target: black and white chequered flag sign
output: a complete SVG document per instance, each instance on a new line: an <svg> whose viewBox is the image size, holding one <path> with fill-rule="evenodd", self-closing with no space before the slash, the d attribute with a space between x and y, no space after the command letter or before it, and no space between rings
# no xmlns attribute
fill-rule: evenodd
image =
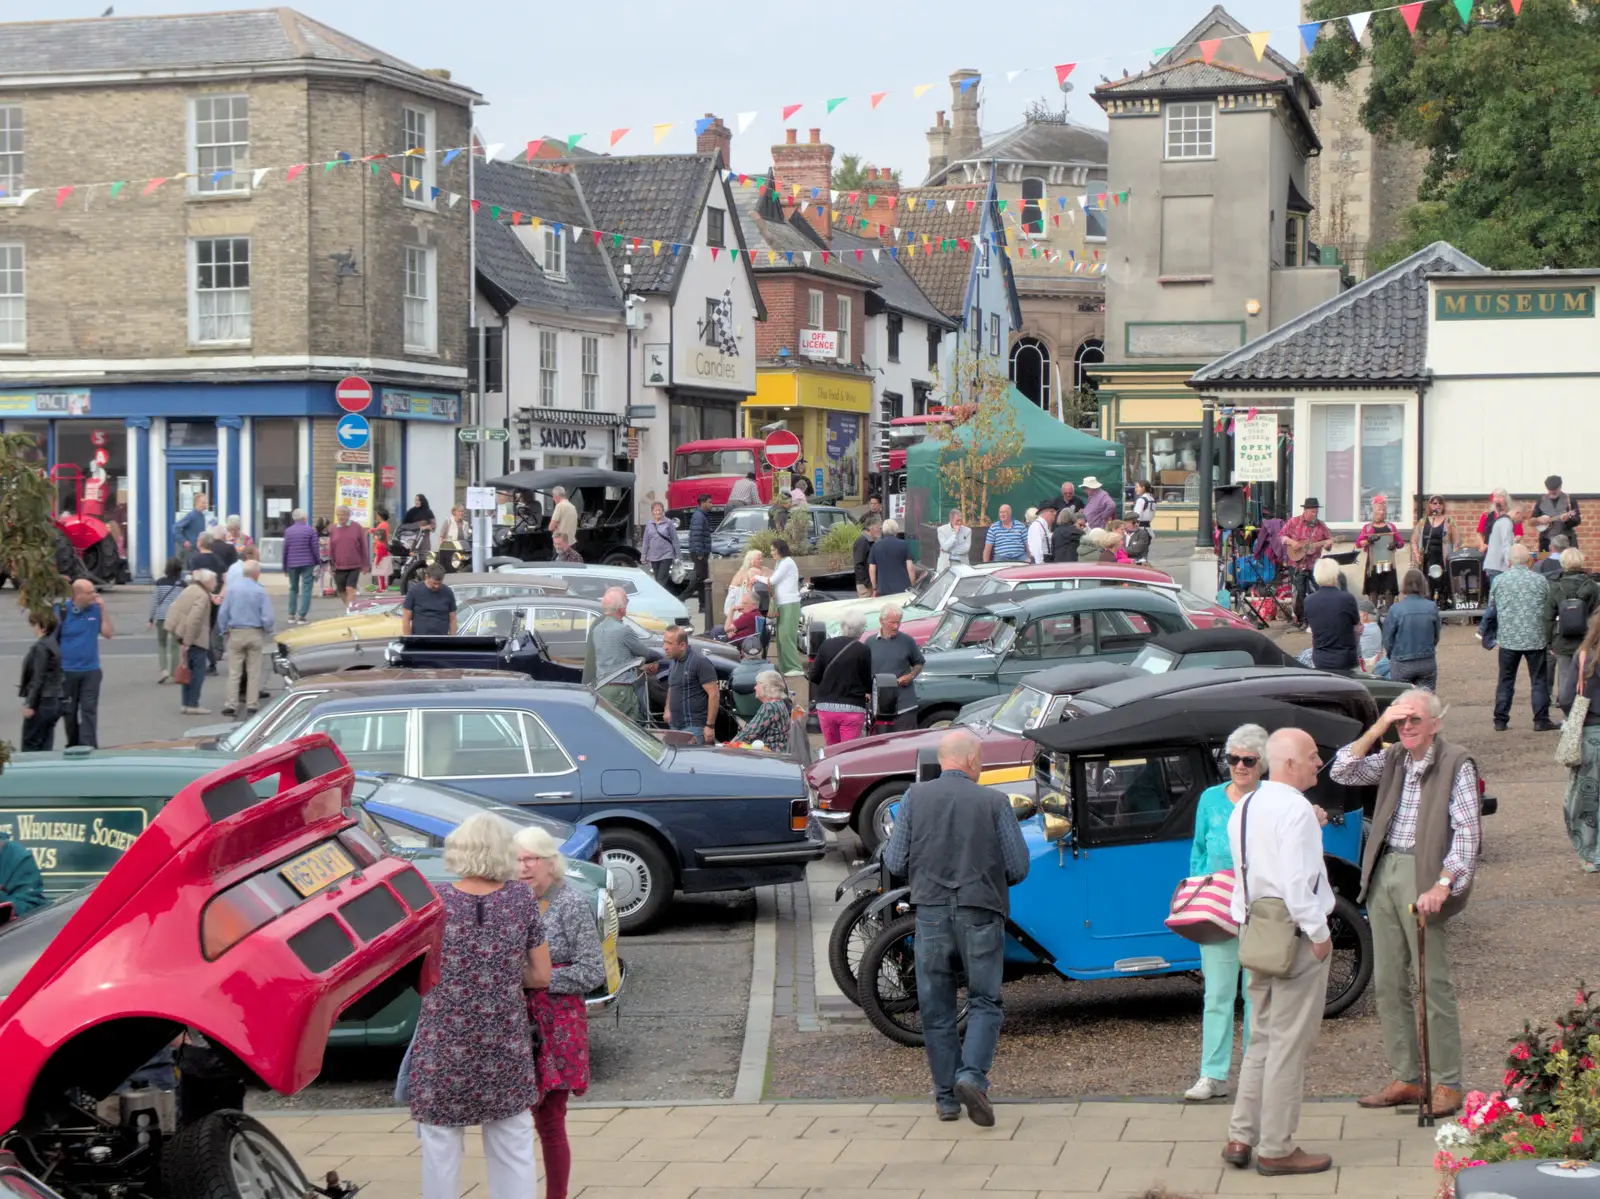
<svg viewBox="0 0 1600 1199"><path fill-rule="evenodd" d="M739 353L734 327L731 289L725 289L724 297L715 305L713 318L715 334L720 351L724 356L737 357Z"/></svg>

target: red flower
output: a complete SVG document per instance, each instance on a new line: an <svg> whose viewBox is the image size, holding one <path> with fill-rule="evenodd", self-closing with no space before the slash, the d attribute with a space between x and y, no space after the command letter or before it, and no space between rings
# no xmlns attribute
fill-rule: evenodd
<svg viewBox="0 0 1600 1199"><path fill-rule="evenodd" d="M1529 1060L1530 1054L1526 1043L1518 1043L1510 1052L1510 1056L1513 1060L1524 1061Z"/></svg>
<svg viewBox="0 0 1600 1199"><path fill-rule="evenodd" d="M1575 1001L1576 1005L1581 1006L1587 1003L1587 999L1581 987L1576 994Z"/></svg>
<svg viewBox="0 0 1600 1199"><path fill-rule="evenodd" d="M1541 1129L1546 1128L1546 1122L1544 1118L1541 1114L1535 1113L1529 1118L1534 1127Z"/></svg>
<svg viewBox="0 0 1600 1199"><path fill-rule="evenodd" d="M1575 1129L1570 1138L1570 1143L1575 1144L1581 1144L1583 1140L1582 1129Z"/></svg>
<svg viewBox="0 0 1600 1199"><path fill-rule="evenodd" d="M1585 1055L1580 1060L1579 1065L1584 1070L1593 1070L1595 1067L1595 1063L1592 1057Z"/></svg>
<svg viewBox="0 0 1600 1199"><path fill-rule="evenodd" d="M1518 1071L1514 1069L1509 1069L1505 1074L1503 1080L1503 1086L1511 1086L1518 1076Z"/></svg>

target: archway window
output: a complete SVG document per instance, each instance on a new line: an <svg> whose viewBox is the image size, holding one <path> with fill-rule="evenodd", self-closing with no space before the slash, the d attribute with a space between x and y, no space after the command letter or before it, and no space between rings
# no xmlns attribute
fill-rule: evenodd
<svg viewBox="0 0 1600 1199"><path fill-rule="evenodd" d="M1074 387L1080 389L1087 387L1092 388L1096 386L1095 381L1088 375L1088 369L1105 361L1104 342L1098 338L1090 338L1080 345L1074 355Z"/></svg>
<svg viewBox="0 0 1600 1199"><path fill-rule="evenodd" d="M1036 338L1022 337L1013 345L1010 358L1010 373L1013 384L1023 395L1047 412L1053 411L1053 399L1051 389L1051 362L1048 348Z"/></svg>
<svg viewBox="0 0 1600 1199"><path fill-rule="evenodd" d="M1044 180L1036 177L1025 177L1021 184L1023 204L1021 218L1022 228L1027 237L1040 238L1045 236L1044 221L1044 208L1046 197L1046 186Z"/></svg>

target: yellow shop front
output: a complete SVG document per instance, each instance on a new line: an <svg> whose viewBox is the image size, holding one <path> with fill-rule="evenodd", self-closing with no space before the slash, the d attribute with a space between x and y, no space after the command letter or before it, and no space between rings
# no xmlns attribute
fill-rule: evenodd
<svg viewBox="0 0 1600 1199"><path fill-rule="evenodd" d="M775 367L757 369L756 394L743 403L746 437L762 438L777 424L787 428L802 441L802 467L817 495L834 498L842 505L862 504L865 484L865 455L872 398L872 381L857 375L817 369Z"/></svg>

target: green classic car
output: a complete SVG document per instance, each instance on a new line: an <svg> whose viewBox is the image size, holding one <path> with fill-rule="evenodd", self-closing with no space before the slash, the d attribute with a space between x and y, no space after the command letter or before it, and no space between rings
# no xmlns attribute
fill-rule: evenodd
<svg viewBox="0 0 1600 1199"><path fill-rule="evenodd" d="M31 850L39 864L47 896L52 900L96 883L106 875L169 799L194 781L237 760L232 754L194 750L97 750L81 747L60 752L17 754L0 774L0 832ZM358 774L354 794L362 827L395 855L409 859L437 888L451 881L442 859L443 836L474 811L493 810L513 823L544 826L560 845L593 843L592 830L433 783L391 775ZM619 1000L627 969L617 953L618 917L604 867L568 857L567 880L590 899L606 959L608 982L587 1001L591 1013L612 1008ZM368 1019L339 1021L329 1039L334 1047L404 1045L411 1038L420 999L412 990Z"/></svg>
<svg viewBox="0 0 1600 1199"><path fill-rule="evenodd" d="M985 698L1008 694L1026 674L1070 663L1129 662L1156 636L1190 628L1179 601L1167 594L1128 586L1052 592L1020 599L1008 595L960 600L946 610L942 623L923 647L926 663L915 683L918 723L923 729L951 723L963 706Z"/></svg>

